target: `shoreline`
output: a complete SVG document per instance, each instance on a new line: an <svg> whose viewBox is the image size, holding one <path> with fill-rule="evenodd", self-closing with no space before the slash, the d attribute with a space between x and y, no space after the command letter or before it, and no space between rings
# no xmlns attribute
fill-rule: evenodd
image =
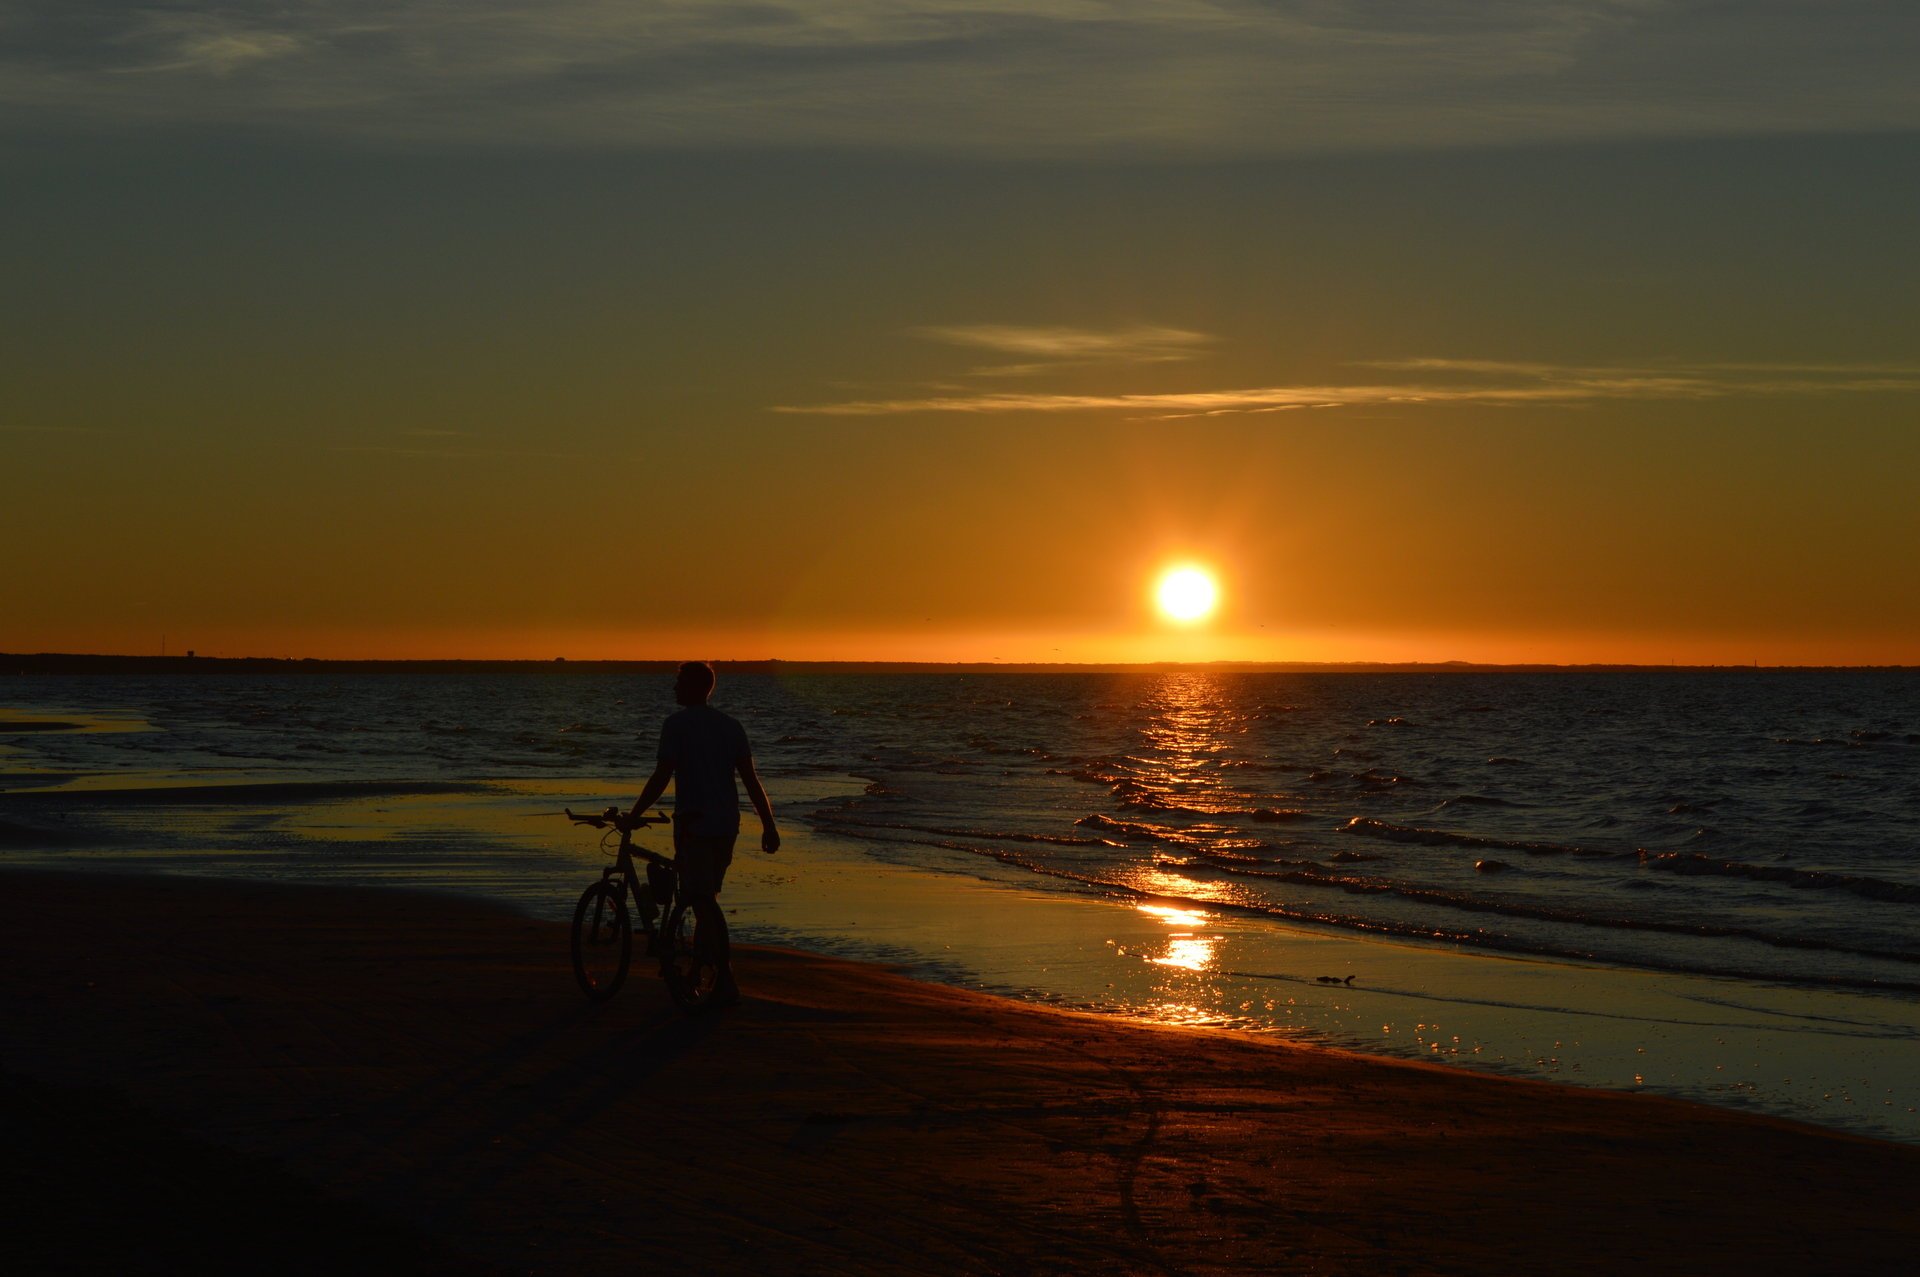
<svg viewBox="0 0 1920 1277"><path fill-rule="evenodd" d="M680 1016L643 971L605 1008L588 1008L566 972L565 928L470 898L420 892L105 873L9 870L0 882L0 989L9 1025L0 1068L47 1086L95 1085L210 1147L270 1162L357 1211L374 1211L465 1259L514 1271L552 1271L659 1243L697 1271L1189 1271L1282 1266L1337 1272L1565 1271L1890 1268L1920 1237L1920 1149L1684 1101L1507 1078L1211 1030L1142 1025L914 981L876 966L776 949L742 949L743 1008L695 1019Z"/></svg>
<svg viewBox="0 0 1920 1277"><path fill-rule="evenodd" d="M1375 1057L1433 1060L1481 1071L1656 1093L1919 1145L1912 996L1717 977L1640 965L1477 950L1415 938L1396 939L1322 923L1242 915L1213 903L1113 889L1066 892L1033 889L1028 870L957 853L916 863L873 858L866 845L800 823L781 857L740 856L726 898L741 939L899 967L936 983L1148 1023L1198 1024L1337 1046ZM265 779L252 786L153 776L134 789L125 775L98 778L113 788L31 788L0 795L0 842L13 866L438 889L565 923L584 880L604 864L590 843L553 834L532 814L617 786L616 780L424 782ZM814 780L812 788L777 788L776 800L795 811L858 782Z"/></svg>

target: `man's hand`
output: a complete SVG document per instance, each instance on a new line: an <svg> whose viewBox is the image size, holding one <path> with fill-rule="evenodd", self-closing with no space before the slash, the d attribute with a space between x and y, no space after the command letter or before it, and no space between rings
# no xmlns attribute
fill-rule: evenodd
<svg viewBox="0 0 1920 1277"><path fill-rule="evenodd" d="M653 806L662 796L675 771L671 764L664 762L658 765L625 818L624 828L639 828L638 822L648 808Z"/></svg>
<svg viewBox="0 0 1920 1277"><path fill-rule="evenodd" d="M771 823L764 825L761 845L764 853L769 854L777 853L781 844L780 835L775 827Z"/></svg>

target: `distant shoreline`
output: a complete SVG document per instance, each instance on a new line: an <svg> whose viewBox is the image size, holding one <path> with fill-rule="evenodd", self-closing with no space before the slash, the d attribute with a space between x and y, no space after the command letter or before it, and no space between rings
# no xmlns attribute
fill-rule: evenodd
<svg viewBox="0 0 1920 1277"><path fill-rule="evenodd" d="M1468 674L1534 674L1915 672L1916 665L1662 665L1618 663L1570 664L1486 664L1467 662L1178 662L1126 663L787 661L774 658L761 660L715 660L716 670L733 674L819 675L874 674L1125 674L1194 671L1229 673ZM407 673L496 674L509 673L668 675L679 665L676 660L472 659L355 659L275 657L151 656L118 654L0 653L0 675L132 674L147 675L232 673L236 674Z"/></svg>

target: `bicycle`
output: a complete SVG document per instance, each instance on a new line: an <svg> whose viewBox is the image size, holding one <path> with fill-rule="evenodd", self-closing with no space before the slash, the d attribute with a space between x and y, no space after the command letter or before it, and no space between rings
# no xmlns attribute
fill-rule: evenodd
<svg viewBox="0 0 1920 1277"><path fill-rule="evenodd" d="M584 891L574 911L571 938L572 963L577 982L590 1001L605 1002L624 984L632 957L633 927L628 905L630 899L645 939L644 954L658 959L660 973L675 1004L688 1011L700 1010L714 1000L720 974L718 964L700 954L694 916L678 887L678 870L672 859L631 843L632 828L669 823L668 815L623 821L617 808L609 807L599 815L578 815L564 808L571 822L603 829L602 848L613 831L619 834L614 864L602 870L601 878ZM635 865L636 856L647 862L644 879Z"/></svg>

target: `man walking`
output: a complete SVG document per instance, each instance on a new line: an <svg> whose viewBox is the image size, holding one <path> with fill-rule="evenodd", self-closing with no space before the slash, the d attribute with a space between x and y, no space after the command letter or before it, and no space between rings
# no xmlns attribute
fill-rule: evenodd
<svg viewBox="0 0 1920 1277"><path fill-rule="evenodd" d="M636 820L661 797L670 779L676 787L673 832L680 887L696 919L696 947L719 967L713 1002L721 1006L738 1003L739 995L730 966L730 949L726 923L717 900L739 831L739 798L734 782L736 771L763 825L761 848L770 855L781 846L771 806L754 767L747 737L741 723L707 704L717 681L711 665L693 660L680 666L674 687L675 701L684 708L669 716L662 727L657 766L628 816Z"/></svg>

